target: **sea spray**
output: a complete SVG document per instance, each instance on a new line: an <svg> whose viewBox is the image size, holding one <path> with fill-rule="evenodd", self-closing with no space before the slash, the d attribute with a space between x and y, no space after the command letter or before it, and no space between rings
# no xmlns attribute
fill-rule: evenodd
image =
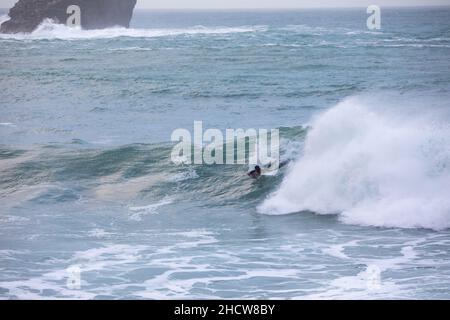
<svg viewBox="0 0 450 320"><path fill-rule="evenodd" d="M383 106L378 105L376 98L355 97L343 101L314 120L305 142L304 154L293 166L278 190L262 203L258 208L259 212L269 214L284 214L308 210L321 214L338 214L343 222L355 224L391 227L445 229L450 227L450 198L447 193L450 188L450 129L448 125L448 113L430 103L420 106L402 106L399 102L400 98L386 99L382 100Z"/></svg>

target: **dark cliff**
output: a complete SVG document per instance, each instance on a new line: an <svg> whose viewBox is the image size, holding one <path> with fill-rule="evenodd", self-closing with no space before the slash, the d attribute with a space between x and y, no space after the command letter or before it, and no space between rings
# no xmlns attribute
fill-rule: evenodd
<svg viewBox="0 0 450 320"><path fill-rule="evenodd" d="M65 24L70 14L67 13L68 6L75 5L80 8L81 27L84 29L101 29L116 26L129 27L135 5L137 0L19 0L9 12L10 20L3 23L0 27L0 33L7 33L32 32L44 19L49 18L58 23Z"/></svg>

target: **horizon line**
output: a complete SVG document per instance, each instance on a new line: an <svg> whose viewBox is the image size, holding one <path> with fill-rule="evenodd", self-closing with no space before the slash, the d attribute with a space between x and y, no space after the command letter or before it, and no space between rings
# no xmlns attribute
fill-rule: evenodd
<svg viewBox="0 0 450 320"><path fill-rule="evenodd" d="M142 7L137 6L136 9L159 10L288 10L311 9L356 9L365 8L369 7L365 5L347 6L319 6L285 7L229 7L214 7L216 8L208 7L190 7L180 8L174 7L164 8ZM409 4L401 5L392 5L379 5L380 8L384 7L393 8L413 8L436 7L450 7L450 4L425 4L407 5Z"/></svg>
<svg viewBox="0 0 450 320"><path fill-rule="evenodd" d="M159 11L163 10L172 11L195 10L200 10L198 11L206 10L210 11L217 10L228 10L232 11L245 10L294 10L317 9L355 9L368 8L364 5L359 6L315 6L293 7L246 7L228 8L224 7L210 8L207 7L203 8L198 7L184 8L177 8L173 7L169 8L163 8L141 7L137 6L134 10L150 10ZM380 5L379 8L436 8L441 7L450 8L450 4L417 4L415 5ZM10 9L10 7L0 7L0 9Z"/></svg>

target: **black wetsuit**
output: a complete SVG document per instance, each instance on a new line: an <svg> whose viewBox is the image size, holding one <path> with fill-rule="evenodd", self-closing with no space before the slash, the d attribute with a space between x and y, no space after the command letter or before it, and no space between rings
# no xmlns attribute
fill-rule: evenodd
<svg viewBox="0 0 450 320"><path fill-rule="evenodd" d="M248 177L249 176L252 178L256 179L260 177L261 175L261 169L257 170L259 169L256 169L248 173Z"/></svg>

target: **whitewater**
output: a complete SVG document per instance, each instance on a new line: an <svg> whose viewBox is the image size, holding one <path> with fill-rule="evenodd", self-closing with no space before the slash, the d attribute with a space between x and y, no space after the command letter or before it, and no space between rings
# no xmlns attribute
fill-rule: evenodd
<svg viewBox="0 0 450 320"><path fill-rule="evenodd" d="M0 35L0 247L0 299L267 299L448 299L450 295L450 187L450 59L450 11L446 8L384 9L382 30L367 31L365 9L331 10L268 11L136 11L129 29L82 30L68 28L46 20L31 34ZM289 163L274 174L255 180L247 178L248 165L191 165L171 162L171 133L178 128L192 129L194 121L203 121L204 128L280 129L281 160ZM74 290L66 285L73 269L80 270L81 287ZM8 19L0 9L0 21Z"/></svg>
<svg viewBox="0 0 450 320"><path fill-rule="evenodd" d="M304 211L310 211L322 214L338 214L343 222L384 227L445 229L450 227L450 199L448 195L450 184L450 119L447 105L439 106L432 105L432 101L425 101L420 107L415 105L420 98L408 101L408 97L397 97L387 94L374 94L369 97L352 97L346 99L319 116L310 124L311 128L306 138L303 155L292 167L278 190L258 208L261 213L282 214Z"/></svg>
<svg viewBox="0 0 450 320"><path fill-rule="evenodd" d="M223 34L249 32L265 31L267 27L263 26L213 27L207 27L200 25L184 28L131 28L117 27L95 30L84 30L78 27L69 27L61 24L57 24L50 19L46 19L30 34L21 33L12 35L4 34L0 35L1 38L6 39L35 40L51 39L70 40L105 39L121 37L140 38L148 38L187 35L194 35ZM6 15L0 18L0 23L10 19Z"/></svg>

